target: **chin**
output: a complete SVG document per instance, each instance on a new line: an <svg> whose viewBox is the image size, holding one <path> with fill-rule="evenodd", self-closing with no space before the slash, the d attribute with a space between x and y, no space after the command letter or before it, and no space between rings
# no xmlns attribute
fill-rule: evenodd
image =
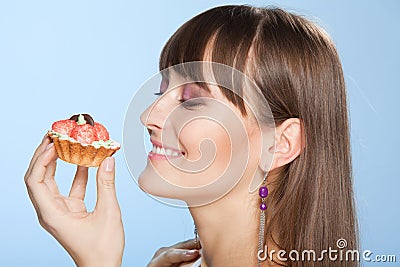
<svg viewBox="0 0 400 267"><path fill-rule="evenodd" d="M170 183L163 179L155 172L153 168L146 167L146 168L140 175L138 179L138 183L140 188L145 192L153 196L158 197L182 200L183 194L183 189Z"/></svg>

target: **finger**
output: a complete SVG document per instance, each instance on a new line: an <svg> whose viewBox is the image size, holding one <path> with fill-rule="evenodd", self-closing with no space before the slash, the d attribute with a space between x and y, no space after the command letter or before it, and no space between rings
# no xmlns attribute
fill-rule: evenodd
<svg viewBox="0 0 400 267"><path fill-rule="evenodd" d="M200 242L195 240L196 239L191 239L184 241L175 244L170 248L185 249L189 250L194 249L200 249L201 247Z"/></svg>
<svg viewBox="0 0 400 267"><path fill-rule="evenodd" d="M50 142L50 138L46 134L43 138L41 143L40 144L36 149L33 155L28 168L24 177L25 181L26 180L30 173L33 165L36 160L40 154L44 152L45 150L45 149Z"/></svg>
<svg viewBox="0 0 400 267"><path fill-rule="evenodd" d="M97 201L95 210L96 212L105 213L111 216L120 214L120 210L116 196L115 185L115 160L111 157L107 157L100 165L97 174Z"/></svg>
<svg viewBox="0 0 400 267"><path fill-rule="evenodd" d="M75 175L71 188L69 195L69 197L78 199L83 200L85 196L88 178L88 168L86 167L81 166L77 166L76 174Z"/></svg>
<svg viewBox="0 0 400 267"><path fill-rule="evenodd" d="M32 180L36 182L43 182L46 174L47 168L51 163L52 162L56 160L57 156L57 154L55 150L54 143L48 143L46 147L44 149L36 158L31 167L31 170L29 175L28 175L26 180L28 181Z"/></svg>
<svg viewBox="0 0 400 267"><path fill-rule="evenodd" d="M159 267L163 266L165 267L169 267L173 264L181 263L186 262L192 261L199 257L199 255L200 255L198 250L190 250L180 249L170 248L162 253L151 261L148 266L149 267Z"/></svg>
<svg viewBox="0 0 400 267"><path fill-rule="evenodd" d="M39 209L43 208L46 209L53 209L53 195L44 181L47 168L48 165L57 158L57 157L53 143L49 143L45 149L38 157L32 167L30 175L26 178L26 183L30 197L35 206Z"/></svg>
<svg viewBox="0 0 400 267"><path fill-rule="evenodd" d="M185 250L200 249L201 247L201 245L199 241L195 242L197 241L194 239L188 239L190 240L183 241L175 244L169 247L163 247L158 249L154 255L154 257L155 257L168 250L172 248L179 249L187 249Z"/></svg>
<svg viewBox="0 0 400 267"><path fill-rule="evenodd" d="M59 195L60 193L56 182L54 178L55 177L56 167L56 158L48 164L46 169L44 182L45 182L49 189L53 194L54 195Z"/></svg>

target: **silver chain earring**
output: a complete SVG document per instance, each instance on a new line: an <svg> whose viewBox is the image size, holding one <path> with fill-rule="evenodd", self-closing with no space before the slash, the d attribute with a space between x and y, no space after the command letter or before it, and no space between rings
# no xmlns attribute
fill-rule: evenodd
<svg viewBox="0 0 400 267"><path fill-rule="evenodd" d="M196 245L197 248L199 248L198 232L197 229L196 224L194 227L194 237L195 241L194 241Z"/></svg>
<svg viewBox="0 0 400 267"><path fill-rule="evenodd" d="M264 241L265 235L265 212L267 207L266 204L266 198L268 195L268 190L266 186L266 178L265 176L263 182L259 190L259 195L261 199L260 210L259 232L259 239L257 256L258 260L258 267L262 261L260 257L263 252L266 253L268 252L264 251L264 247L265 239Z"/></svg>

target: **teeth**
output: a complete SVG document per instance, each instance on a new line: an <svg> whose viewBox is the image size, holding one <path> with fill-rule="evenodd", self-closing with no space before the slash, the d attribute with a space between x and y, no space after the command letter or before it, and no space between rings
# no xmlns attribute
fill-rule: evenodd
<svg viewBox="0 0 400 267"><path fill-rule="evenodd" d="M154 145L153 144L152 152L158 154L170 156L177 156L179 155L178 152L174 151L170 149L161 148Z"/></svg>

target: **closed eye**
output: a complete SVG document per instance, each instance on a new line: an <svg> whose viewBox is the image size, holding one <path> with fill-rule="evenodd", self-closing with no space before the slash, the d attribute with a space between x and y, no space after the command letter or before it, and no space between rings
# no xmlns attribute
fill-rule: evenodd
<svg viewBox="0 0 400 267"><path fill-rule="evenodd" d="M179 101L182 105L184 108L189 109L195 109L200 107L204 105L204 100L203 100L200 98L195 98L187 100L183 99L180 99Z"/></svg>

